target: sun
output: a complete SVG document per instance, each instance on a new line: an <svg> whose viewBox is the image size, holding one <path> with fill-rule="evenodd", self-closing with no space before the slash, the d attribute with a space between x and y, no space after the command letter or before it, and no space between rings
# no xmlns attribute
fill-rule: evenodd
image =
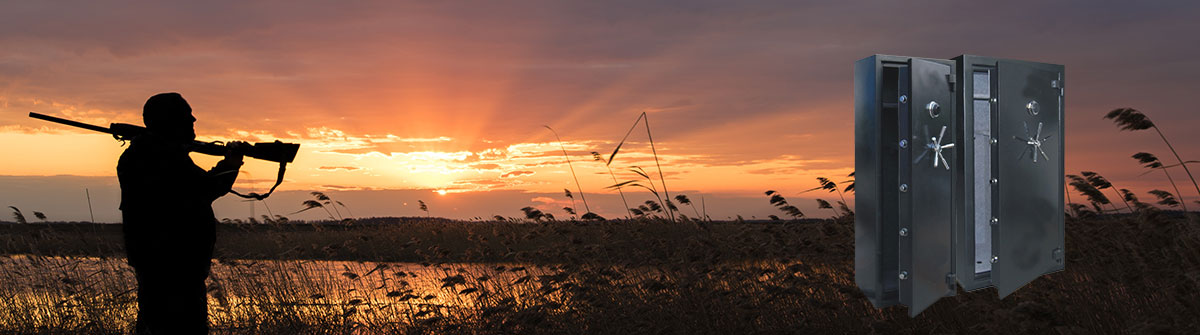
<svg viewBox="0 0 1200 335"><path fill-rule="evenodd" d="M440 189L435 192L439 194L440 195L446 195L447 193L447 191L443 189Z"/></svg>

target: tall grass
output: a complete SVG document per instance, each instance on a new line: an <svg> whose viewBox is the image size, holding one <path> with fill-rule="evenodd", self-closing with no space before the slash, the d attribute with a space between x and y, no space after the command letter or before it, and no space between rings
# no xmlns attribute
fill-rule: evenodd
<svg viewBox="0 0 1200 335"><path fill-rule="evenodd" d="M627 186L634 187L640 187L652 193L658 201L657 203L650 201L646 201L647 206L658 207L657 211L661 211L661 208L667 208L668 214L674 206L670 206L669 199L665 202L655 186L652 179L641 167L635 166L631 166L628 170L646 179L645 183L635 180L631 180L618 183L605 188L619 188ZM636 212L633 208L629 209L632 213L645 213L651 211L646 207L641 205ZM672 215L669 220L675 221ZM644 214L637 214L640 216Z"/></svg>
<svg viewBox="0 0 1200 335"><path fill-rule="evenodd" d="M781 229L763 231L753 226L720 226L700 230L651 224L614 223L601 226L519 225L505 223L430 222L399 225L369 225L318 232L293 229L305 226L242 226L223 231L209 284L210 320L215 332L273 333L434 331L505 329L515 332L554 332L561 328L577 330L578 319L559 317L594 311L600 301L609 307L625 306L652 313L677 313L683 305L660 310L630 300L630 296L652 299L680 299L675 290L681 269L665 264L710 264L737 271L729 274L758 273L758 264L744 272L740 260L814 252L801 242L810 231ZM119 235L101 242L105 250L96 258L54 256L65 249L13 250L13 246L35 247L52 243L74 243L116 233L111 230L99 234L81 231L66 234L30 229L21 232L1 231L8 237L19 237L3 247L3 254L18 252L28 255L0 258L0 276L6 284L0 295L19 298L0 307L0 332L47 327L63 332L128 333L136 306L136 293L131 272L122 259L105 256L121 253ZM370 262L374 258L406 251L414 252L416 263ZM509 247L519 249L488 264L442 263L448 261L469 262ZM699 237L712 248L678 248ZM668 241L657 246L634 247L650 238ZM74 224L77 229L116 228ZM758 242L787 240L788 245L764 244ZM769 261L760 266L779 269L779 265ZM23 289L42 293L22 296ZM751 244L776 250L746 248ZM360 261L321 262L348 258ZM535 259L547 265L530 265Z"/></svg>
<svg viewBox="0 0 1200 335"><path fill-rule="evenodd" d="M607 160L606 160L597 152L591 152L593 157L594 161L598 161L604 163L606 168L610 175L614 184L618 184L618 182ZM619 186L615 187L619 194L622 200L625 209L627 213L627 219L632 219L632 212L630 211L630 207L623 192L622 187Z"/></svg>
<svg viewBox="0 0 1200 335"><path fill-rule="evenodd" d="M649 123L647 113L643 111L633 124L627 133L617 145L605 165L610 165L617 154L632 132L637 126L640 121L644 123L646 131L656 165L665 196L668 203L671 197L667 188L664 175L658 158ZM667 213L671 221L675 221L672 206L668 204L667 209ZM643 170L641 175L646 176ZM663 202L660 196L659 203Z"/></svg>
<svg viewBox="0 0 1200 335"><path fill-rule="evenodd" d="M1142 163L1144 167L1151 169L1159 169L1163 171L1176 193L1176 194L1180 194L1177 185L1166 168L1156 156L1150 153L1140 152L1133 155L1132 157ZM1187 212L1186 202L1182 202L1181 205L1184 211Z"/></svg>
<svg viewBox="0 0 1200 335"><path fill-rule="evenodd" d="M1073 187L1091 203L1098 213L1102 213L1106 210L1102 209L1102 205L1111 205L1111 200L1098 189L1090 183L1084 178L1077 175L1067 175L1068 180L1070 180L1069 185ZM1113 209L1116 209L1114 205Z"/></svg>
<svg viewBox="0 0 1200 335"><path fill-rule="evenodd" d="M568 154L562 141L557 132L547 125L544 125L545 128L551 131L554 135L566 160L571 173L577 187L578 192L582 201L585 205L586 214L592 212L586 200L586 197L579 182L574 170Z"/></svg>
<svg viewBox="0 0 1200 335"><path fill-rule="evenodd" d="M825 177L817 177L817 179L819 186L800 192L803 193L819 190L825 190L831 193L836 192L841 199L838 203L840 208L842 208L844 213L842 216L849 216L853 215L853 210L848 205L845 199L842 191L835 182ZM854 180L852 179L842 183L848 183L845 189L848 192L853 190ZM834 209L828 202L823 203L825 207L821 207L824 200L817 199L819 208L825 208ZM853 177L855 173L851 172L847 177ZM839 217L835 209L835 218Z"/></svg>
<svg viewBox="0 0 1200 335"><path fill-rule="evenodd" d="M570 215L576 215L575 210L578 207L575 203L574 198L572 194L569 189L564 189L564 195L571 200L573 206L569 207L564 207L563 209Z"/></svg>
<svg viewBox="0 0 1200 335"><path fill-rule="evenodd" d="M9 206L9 207L12 211L12 216L15 221L20 224L24 224L28 223L28 222L25 216L20 209L14 206Z"/></svg>
<svg viewBox="0 0 1200 335"><path fill-rule="evenodd" d="M783 196L774 190L769 190L764 192L769 198L769 202L783 212L791 216L797 220L804 216L804 213L798 208L789 204Z"/></svg>
<svg viewBox="0 0 1200 335"><path fill-rule="evenodd" d="M1155 189L1147 192L1159 199L1158 204L1163 205L1170 207L1178 207L1181 203L1169 192Z"/></svg>
<svg viewBox="0 0 1200 335"><path fill-rule="evenodd" d="M1111 111L1103 117L1106 119L1110 119L1123 130L1128 130L1133 131L1153 128L1157 133L1178 161L1180 166L1184 169L1189 178L1192 182L1199 196L1200 194L1200 186L1185 163L1167 139L1161 129L1154 123L1142 112L1132 108L1119 108ZM1182 194L1179 194L1181 201L1183 198Z"/></svg>
<svg viewBox="0 0 1200 335"><path fill-rule="evenodd" d="M213 333L318 334L446 334L683 333L687 334L876 332L1035 333L1051 328L1065 333L1166 332L1194 333L1198 326L1188 318L1189 304L1200 296L1186 274L1200 266L1192 255L1197 237L1180 219L1147 221L1131 219L1100 221L1068 221L1069 269L1036 281L1002 301L986 290L963 293L933 306L918 318L909 318L903 308L875 309L853 284L853 229L824 219L810 223L717 223L701 226L624 222L590 224L418 221L380 225L332 226L321 233L298 225L222 226L213 272L208 282L209 312ZM122 253L116 231L95 225L64 225L78 228L49 231L37 224L0 226L0 233L10 242L0 246L0 292L0 333L128 333L132 328L137 299L132 273L123 259L106 256ZM88 241L93 258L55 255L69 248L42 248L51 245L80 245Z"/></svg>
<svg viewBox="0 0 1200 335"><path fill-rule="evenodd" d="M815 199L818 205L818 209L832 209L830 210L834 212L833 213L832 217L836 217L835 218L839 216L839 214L835 208L827 201L823 199L819 199Z"/></svg>
<svg viewBox="0 0 1200 335"><path fill-rule="evenodd" d="M1098 190L1111 189L1118 194L1118 198L1123 201L1131 213L1134 211L1129 202L1124 199L1111 182L1096 172L1090 171L1082 171L1081 174L1086 180L1090 184ZM1115 203L1113 206L1115 211Z"/></svg>
<svg viewBox="0 0 1200 335"><path fill-rule="evenodd" d="M684 194L678 194L675 198L677 202L683 205L687 205L692 208L696 216L694 217L698 220L703 221L704 219L688 197ZM682 219L682 213L681 216Z"/></svg>
<svg viewBox="0 0 1200 335"><path fill-rule="evenodd" d="M292 215L307 211L315 208L319 208L325 211L331 220L341 220L340 211L338 217L334 217L333 212L330 212L328 208L335 206L330 206L331 199L321 192L315 192L311 192L315 199L302 201L303 208L288 215Z"/></svg>
<svg viewBox="0 0 1200 335"><path fill-rule="evenodd" d="M546 213L545 213L540 210L530 206L525 207L520 209L525 215L526 219L533 220L531 221L538 222L542 220L542 219L546 219L553 220L552 216L548 218Z"/></svg>

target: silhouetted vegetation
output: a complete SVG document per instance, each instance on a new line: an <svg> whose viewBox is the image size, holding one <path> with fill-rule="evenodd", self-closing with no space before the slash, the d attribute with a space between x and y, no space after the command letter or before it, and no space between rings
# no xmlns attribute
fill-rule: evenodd
<svg viewBox="0 0 1200 335"><path fill-rule="evenodd" d="M1132 157L1144 165L1144 167L1152 169L1159 169L1163 171L1175 191L1178 195L1179 191L1177 186L1166 167L1162 164L1156 156L1150 153L1140 152L1133 155ZM1180 204L1185 212L1187 211L1185 202Z"/></svg>
<svg viewBox="0 0 1200 335"><path fill-rule="evenodd" d="M1200 193L1200 186L1188 168L1185 162L1167 139L1160 128L1155 124L1142 112L1132 108L1119 108L1111 111L1103 117L1106 119L1110 119L1122 130L1126 130L1135 131L1153 128L1179 162L1178 166L1182 167L1192 182L1199 195ZM1200 199L1196 202L1200 203Z"/></svg>
<svg viewBox="0 0 1200 335"><path fill-rule="evenodd" d="M586 197L582 191L582 187L579 183L568 154L558 134L552 128L548 126L543 126L554 134L557 141L563 154L571 173L580 195L582 201L585 205L585 209L587 213L591 213L590 207L586 201ZM568 198L571 198L573 202L574 199L569 190L565 190Z"/></svg>
<svg viewBox="0 0 1200 335"><path fill-rule="evenodd" d="M769 202L783 212L791 216L795 219L799 219L804 216L804 213L795 206L789 204L783 196L774 190L769 190L764 193L770 197Z"/></svg>
<svg viewBox="0 0 1200 335"><path fill-rule="evenodd" d="M667 214L670 220L674 222L674 210L675 206L669 204L670 199L670 195L666 185L665 178L654 143L652 134L650 128L647 114L643 111L639 116L626 134L614 149L607 161L605 165L611 165L616 156L621 148L625 143L632 132L641 121L644 124L652 151L652 153L660 178L660 182L662 186L664 195L668 200L664 203L649 177L640 167L633 166L630 168L638 170L633 172L635 172L647 179L649 186L647 189L650 189L659 200L659 204L664 204L668 209ZM618 188L633 181L619 183L609 187L611 188ZM638 184L633 186L639 186L646 188L646 186Z"/></svg>
<svg viewBox="0 0 1200 335"><path fill-rule="evenodd" d="M606 168L609 173L614 185L619 183L616 178L616 177L607 161L597 152L591 152L594 161L596 161L604 163ZM618 192L622 200L625 209L627 213L627 219L631 219L633 216L628 203L624 194L621 186L616 186L615 188Z"/></svg>
<svg viewBox="0 0 1200 335"><path fill-rule="evenodd" d="M1067 221L1068 269L1036 281L1007 299L998 300L993 289L962 293L937 304L915 319L903 308L874 309L853 284L853 227L826 219L797 222L716 222L702 226L662 224L669 220L589 223L537 222L468 222L421 218L363 219L348 227L339 221L220 226L214 273L209 281L210 319L214 332L261 333L488 333L740 333L752 329L757 332L869 332L1034 333L1053 328L1058 333L1195 332L1198 327L1184 315L1200 297L1200 285L1186 276L1200 267L1194 256L1197 234L1176 214L1149 220L1124 214L1089 220L1071 219ZM0 224L0 236L9 243L0 246L0 295L10 298L0 308L0 332L127 333L131 328L136 295L132 274L122 258L119 225L61 224Z"/></svg>

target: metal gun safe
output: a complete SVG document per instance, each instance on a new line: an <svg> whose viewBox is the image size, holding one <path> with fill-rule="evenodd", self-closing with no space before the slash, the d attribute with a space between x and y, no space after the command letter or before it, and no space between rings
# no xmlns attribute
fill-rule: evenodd
<svg viewBox="0 0 1200 335"><path fill-rule="evenodd" d="M956 282L968 291L995 285L1001 299L1042 274L1063 270L1063 176L1063 66L965 55L950 60L882 55L874 55L855 63L855 160L856 176L855 275L857 284L876 307L905 304L913 317L944 296L954 296Z"/></svg>

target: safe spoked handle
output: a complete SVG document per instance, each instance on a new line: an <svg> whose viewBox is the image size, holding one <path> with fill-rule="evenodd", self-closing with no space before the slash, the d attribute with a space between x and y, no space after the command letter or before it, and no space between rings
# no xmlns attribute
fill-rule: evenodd
<svg viewBox="0 0 1200 335"><path fill-rule="evenodd" d="M934 137L929 137L929 143L925 146L926 150L914 160L913 164L918 164L924 157L932 152L933 153L932 164L935 168L939 167L939 162L946 170L950 170L950 165L946 159L943 150L955 147L954 143L941 144L948 126L942 126L938 136ZM928 128L926 128L926 134L928 137Z"/></svg>

